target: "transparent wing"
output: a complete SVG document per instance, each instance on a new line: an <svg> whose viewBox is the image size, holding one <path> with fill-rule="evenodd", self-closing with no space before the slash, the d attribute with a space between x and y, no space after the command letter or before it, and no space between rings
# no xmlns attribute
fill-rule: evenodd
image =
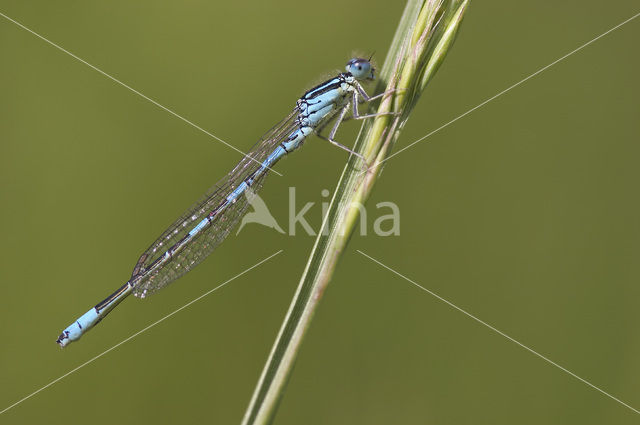
<svg viewBox="0 0 640 425"><path fill-rule="evenodd" d="M151 270L152 265L169 250L185 238L193 228L224 202L229 194L250 175L260 167L262 163L277 146L297 128L296 119L299 110L294 109L292 113L266 133L230 172L207 192L204 196L182 215L142 254L133 270L131 281L136 283L132 292L139 297L145 297L166 286L192 269L211 253L228 235L238 223L249 205L246 194L239 196L235 201L213 217L210 223L190 240L178 249L172 252L171 258ZM261 189L267 171L255 180L251 187L253 193Z"/></svg>

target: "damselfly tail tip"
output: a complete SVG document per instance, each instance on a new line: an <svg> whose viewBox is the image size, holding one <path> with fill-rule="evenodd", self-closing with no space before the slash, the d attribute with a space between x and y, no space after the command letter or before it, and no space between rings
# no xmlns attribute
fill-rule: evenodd
<svg viewBox="0 0 640 425"><path fill-rule="evenodd" d="M84 331L82 326L81 326L79 321L76 321L64 330L63 330L56 341L61 348L64 348L71 343L79 339L82 335Z"/></svg>
<svg viewBox="0 0 640 425"><path fill-rule="evenodd" d="M68 332L64 331L64 332L60 334L56 341L58 345L62 348L63 348L71 342Z"/></svg>

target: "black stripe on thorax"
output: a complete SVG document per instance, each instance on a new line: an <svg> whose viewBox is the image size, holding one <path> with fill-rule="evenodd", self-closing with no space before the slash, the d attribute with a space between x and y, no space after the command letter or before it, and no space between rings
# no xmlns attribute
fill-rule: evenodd
<svg viewBox="0 0 640 425"><path fill-rule="evenodd" d="M335 77L330 80L326 81L311 89L306 92L301 98L307 100L321 95L325 93L336 89L340 87L345 81L345 77L349 76L351 73L343 73Z"/></svg>

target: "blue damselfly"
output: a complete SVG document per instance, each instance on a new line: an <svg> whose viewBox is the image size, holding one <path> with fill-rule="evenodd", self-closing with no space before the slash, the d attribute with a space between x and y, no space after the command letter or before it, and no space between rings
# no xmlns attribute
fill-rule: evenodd
<svg viewBox="0 0 640 425"><path fill-rule="evenodd" d="M186 273L198 264L218 246L238 223L249 205L246 195L247 191L257 192L261 187L265 177L278 160L300 147L306 138L314 133L343 149L362 158L365 168L367 164L361 156L335 141L334 137L340 125L351 109L354 120L378 116L374 114L359 115L358 104L381 97L386 93L371 97L365 92L359 81L374 80L374 69L369 59L353 58L346 64L346 71L306 92L298 101L290 114L261 138L242 160L198 201L169 227L140 257L133 270L130 280L111 295L84 314L63 331L56 341L62 348L78 339L100 321L118 304L131 293L142 298L162 288ZM320 131L334 120L333 126L327 137L320 136Z"/></svg>

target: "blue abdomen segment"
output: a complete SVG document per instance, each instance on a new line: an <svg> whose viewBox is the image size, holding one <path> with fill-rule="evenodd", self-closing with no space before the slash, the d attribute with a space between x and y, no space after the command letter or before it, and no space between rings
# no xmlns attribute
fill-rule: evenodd
<svg viewBox="0 0 640 425"><path fill-rule="evenodd" d="M209 220L210 219L206 218L202 220L187 234L192 237L193 236L196 234L206 226Z"/></svg>
<svg viewBox="0 0 640 425"><path fill-rule="evenodd" d="M227 202L232 202L237 198L246 190L248 186L246 181L243 181L243 182L239 184L237 188L227 197Z"/></svg>
<svg viewBox="0 0 640 425"><path fill-rule="evenodd" d="M87 312L76 320L73 324L66 328L58 338L57 342L61 347L65 347L66 345L79 339L84 332L94 326L99 320L99 316L94 307L92 309Z"/></svg>
<svg viewBox="0 0 640 425"><path fill-rule="evenodd" d="M116 306L131 293L133 286L128 282L108 297L81 316L72 324L63 331L57 339L57 343L63 348L70 343L80 339L80 337L94 326Z"/></svg>
<svg viewBox="0 0 640 425"><path fill-rule="evenodd" d="M300 147L306 138L313 132L313 128L306 126L299 128L292 133L286 141L282 143L281 148L284 147L284 151L285 149L287 154Z"/></svg>
<svg viewBox="0 0 640 425"><path fill-rule="evenodd" d="M210 215L199 222L188 234L188 238L190 239L194 237L210 224L211 220L213 220L215 215L222 213L226 209L229 204L233 203L261 176L268 170L283 156L288 152L279 144L274 150L262 163L259 168L238 185L226 198L225 202L217 208Z"/></svg>

